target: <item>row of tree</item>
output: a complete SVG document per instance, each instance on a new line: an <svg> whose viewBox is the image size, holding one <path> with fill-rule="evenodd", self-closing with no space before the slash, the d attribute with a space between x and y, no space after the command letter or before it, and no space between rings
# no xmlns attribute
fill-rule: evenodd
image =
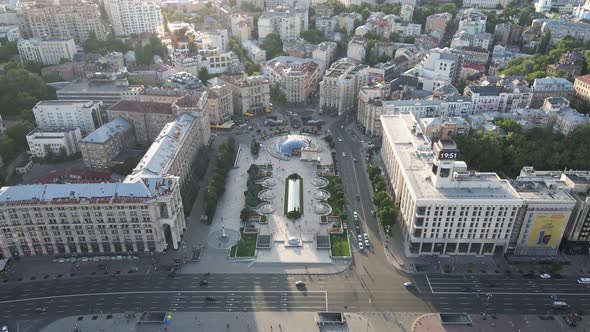
<svg viewBox="0 0 590 332"><path fill-rule="evenodd" d="M214 172L208 183L205 191L204 200L205 211L207 215L208 224L212 222L216 209L219 198L224 194L226 181L228 172L233 166L236 154L235 147L235 141L233 138L229 138L220 145L214 167Z"/></svg>
<svg viewBox="0 0 590 332"><path fill-rule="evenodd" d="M394 224L397 218L398 212L391 197L387 194L385 182L380 168L369 163L367 167L367 171L373 187L373 201L377 208L377 220L384 226L390 226Z"/></svg>
<svg viewBox="0 0 590 332"><path fill-rule="evenodd" d="M489 132L476 132L468 136L461 136L454 138L461 152L461 158L472 168L484 171L495 171L505 176L514 177L518 175L523 166L533 166L537 169L543 170L578 169L590 169L590 125L582 126L576 129L567 137L559 134L554 134L551 129L541 128L536 128L524 133L521 126L509 118L495 121L507 134L501 135Z"/></svg>

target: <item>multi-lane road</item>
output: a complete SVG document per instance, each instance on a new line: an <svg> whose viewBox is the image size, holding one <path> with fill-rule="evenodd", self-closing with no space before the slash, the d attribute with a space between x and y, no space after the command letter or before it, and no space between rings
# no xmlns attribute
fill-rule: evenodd
<svg viewBox="0 0 590 332"><path fill-rule="evenodd" d="M85 314L151 310L182 311L315 311L330 310L356 312L388 311L401 312L451 311L501 313L529 313L544 314L552 311L551 304L554 300L564 300L576 310L590 310L590 285L579 285L572 276L561 279L527 279L516 275L508 279L497 275L452 276L432 274L408 277L394 270L387 261L377 222L370 212L373 207L369 182L366 172L365 154L360 144L345 127L342 119L329 126L336 143L339 173L343 180L348 212L358 211L361 231L369 234L372 247L362 250L352 241L354 259L350 269L339 274L327 275L260 275L252 274L196 275L182 274L170 279L166 273L139 274L104 277L47 280L0 284L0 322L38 318L52 319L60 316ZM299 279L307 284L306 289L296 289L295 284ZM405 288L402 283L411 279L417 287ZM203 279L209 280L206 286L199 285ZM36 308L47 308L45 312L38 313ZM212 303L206 297L216 298Z"/></svg>

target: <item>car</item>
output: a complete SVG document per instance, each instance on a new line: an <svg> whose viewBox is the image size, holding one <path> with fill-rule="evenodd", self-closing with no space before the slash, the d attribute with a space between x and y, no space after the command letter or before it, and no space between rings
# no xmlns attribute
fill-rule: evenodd
<svg viewBox="0 0 590 332"><path fill-rule="evenodd" d="M363 238L366 240L368 240L368 234L367 233L363 233Z"/></svg>
<svg viewBox="0 0 590 332"><path fill-rule="evenodd" d="M4 332L8 332L8 327L6 326L2 326L2 330L0 331Z"/></svg>
<svg viewBox="0 0 590 332"><path fill-rule="evenodd" d="M298 287L305 287L305 282L300 280L298 281L296 281L295 286Z"/></svg>
<svg viewBox="0 0 590 332"><path fill-rule="evenodd" d="M199 282L199 286L206 286L208 285L208 281L206 280L202 280Z"/></svg>
<svg viewBox="0 0 590 332"><path fill-rule="evenodd" d="M47 311L47 307L39 307L35 309L35 312L38 313L43 313Z"/></svg>
<svg viewBox="0 0 590 332"><path fill-rule="evenodd" d="M211 296L207 296L206 298L207 302L216 302L217 300L216 298Z"/></svg>
<svg viewBox="0 0 590 332"><path fill-rule="evenodd" d="M369 248L370 246L369 240L364 240L364 243L365 247Z"/></svg>
<svg viewBox="0 0 590 332"><path fill-rule="evenodd" d="M467 292L471 291L471 288L469 287L461 287L460 286L459 291L463 292Z"/></svg>
<svg viewBox="0 0 590 332"><path fill-rule="evenodd" d="M342 157L346 157L346 153L344 152L342 152Z"/></svg>
<svg viewBox="0 0 590 332"><path fill-rule="evenodd" d="M355 220L358 219L358 215L357 211L353 211L353 217Z"/></svg>
<svg viewBox="0 0 590 332"><path fill-rule="evenodd" d="M343 139L340 137L339 136L337 140L340 142L343 142Z"/></svg>
<svg viewBox="0 0 590 332"><path fill-rule="evenodd" d="M359 249L362 249L360 250L364 249L364 247L363 242L359 241L358 243Z"/></svg>
<svg viewBox="0 0 590 332"><path fill-rule="evenodd" d="M362 241L363 239L361 234L357 234L357 237L359 241Z"/></svg>
<svg viewBox="0 0 590 332"><path fill-rule="evenodd" d="M376 216L376 212L373 210L370 211L372 216Z"/></svg>
<svg viewBox="0 0 590 332"><path fill-rule="evenodd" d="M408 287L414 287L414 284L412 282L408 281L406 282L405 283L404 281L403 286Z"/></svg>
<svg viewBox="0 0 590 332"><path fill-rule="evenodd" d="M357 159L355 158L353 158L353 162L357 162Z"/></svg>
<svg viewBox="0 0 590 332"><path fill-rule="evenodd" d="M542 274L540 274L540 278L543 279L550 279L551 277L551 275L544 273Z"/></svg>

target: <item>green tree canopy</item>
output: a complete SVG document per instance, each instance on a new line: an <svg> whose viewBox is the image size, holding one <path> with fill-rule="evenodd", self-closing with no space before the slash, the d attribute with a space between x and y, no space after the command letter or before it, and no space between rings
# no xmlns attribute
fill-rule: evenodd
<svg viewBox="0 0 590 332"><path fill-rule="evenodd" d="M265 50L267 59L273 58L282 54L283 48L283 43L281 39L279 34L275 33L271 33L266 36L263 41L261 48Z"/></svg>

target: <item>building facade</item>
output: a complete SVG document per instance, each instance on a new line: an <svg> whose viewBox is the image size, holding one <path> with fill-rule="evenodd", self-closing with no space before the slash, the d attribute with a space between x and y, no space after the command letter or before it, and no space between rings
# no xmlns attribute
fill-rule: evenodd
<svg viewBox="0 0 590 332"><path fill-rule="evenodd" d="M79 146L78 142L82 139L81 133L79 128L63 131L54 131L41 130L40 128L36 128L26 135L27 142L30 150L33 157L42 159L48 157L50 153L56 156L67 157L80 152Z"/></svg>
<svg viewBox="0 0 590 332"><path fill-rule="evenodd" d="M224 84L218 84L208 88L207 106L209 114L209 120L211 124L219 124L224 122L230 119L233 114L234 109L232 92L228 86Z"/></svg>
<svg viewBox="0 0 590 332"><path fill-rule="evenodd" d="M21 39L17 40L17 46L20 57L23 62L30 61L37 62L46 65L54 65L59 64L64 60L70 61L73 60L75 54L77 53L74 39L60 40Z"/></svg>
<svg viewBox="0 0 590 332"><path fill-rule="evenodd" d="M58 100L68 101L83 100L102 102L102 107L107 108L113 105L119 100L140 94L143 90L143 86L139 86L129 85L127 79L117 79L113 80L103 79L78 79L71 82L64 87L56 91Z"/></svg>
<svg viewBox="0 0 590 332"><path fill-rule="evenodd" d="M262 13L258 20L258 37L260 42L263 42L266 36L272 33L279 34L282 42L293 41L298 39L301 33L308 30L308 13L307 9L299 9L284 7L279 7Z"/></svg>
<svg viewBox="0 0 590 332"><path fill-rule="evenodd" d="M85 100L59 101L61 100L45 100L37 103L33 108L33 112L37 126L42 130L73 130L79 128L82 135L86 135L94 131L100 124L93 119L100 117L101 102Z"/></svg>
<svg viewBox="0 0 590 332"><path fill-rule="evenodd" d="M130 0L105 0L104 3L107 15L114 31L115 36L129 36L133 34L141 34L146 32L158 34L163 34L163 19L160 7L157 2L150 1Z"/></svg>
<svg viewBox="0 0 590 332"><path fill-rule="evenodd" d="M102 22L102 19L98 5L92 1L80 0L71 0L45 1L42 0L38 1L19 1L17 7L17 13L20 34L25 38L54 39L74 39L77 41L84 42L92 32L100 39L104 38L106 34L106 30Z"/></svg>
<svg viewBox="0 0 590 332"><path fill-rule="evenodd" d="M234 112L236 114L242 114L247 112L252 113L261 113L270 107L270 81L261 75L255 76L233 75L223 75L217 78L218 80L226 84L232 92Z"/></svg>
<svg viewBox="0 0 590 332"><path fill-rule="evenodd" d="M88 168L99 169L107 169L112 166L112 160L116 158L126 148L135 144L135 138L133 134L131 124L122 118L116 118L105 124L81 140L79 144L84 166Z"/></svg>
<svg viewBox="0 0 590 332"><path fill-rule="evenodd" d="M585 75L576 77L574 82L574 86L575 97L580 100L586 102L590 102L590 73L589 75Z"/></svg>
<svg viewBox="0 0 590 332"><path fill-rule="evenodd" d="M306 59L281 56L268 61L262 69L263 74L267 77L271 84L277 84L285 95L287 103L294 105L304 105L308 103L312 93L317 91L321 70L324 66L323 62L317 59Z"/></svg>
<svg viewBox="0 0 590 332"><path fill-rule="evenodd" d="M551 97L562 97L568 99L572 99L574 95L574 88L572 83L565 78L549 77L543 78L538 78L534 80L532 87L533 92L533 96L531 102L531 107L536 108L541 107L545 99Z"/></svg>

